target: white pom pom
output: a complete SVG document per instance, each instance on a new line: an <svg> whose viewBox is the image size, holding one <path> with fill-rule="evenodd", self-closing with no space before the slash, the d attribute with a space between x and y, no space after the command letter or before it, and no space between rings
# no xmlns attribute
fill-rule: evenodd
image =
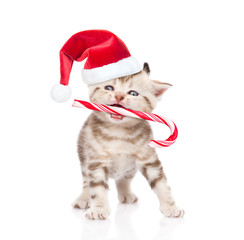
<svg viewBox="0 0 244 240"><path fill-rule="evenodd" d="M68 100L70 98L71 94L71 89L67 84L66 86L61 84L58 84L54 85L51 91L51 95L52 99L58 102L64 102Z"/></svg>

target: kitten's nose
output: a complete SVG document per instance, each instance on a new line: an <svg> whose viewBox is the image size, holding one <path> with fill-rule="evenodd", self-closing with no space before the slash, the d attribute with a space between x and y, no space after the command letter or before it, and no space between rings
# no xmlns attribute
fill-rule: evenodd
<svg viewBox="0 0 244 240"><path fill-rule="evenodd" d="M116 93L115 96L115 98L117 102L118 103L124 99L124 94L120 93Z"/></svg>

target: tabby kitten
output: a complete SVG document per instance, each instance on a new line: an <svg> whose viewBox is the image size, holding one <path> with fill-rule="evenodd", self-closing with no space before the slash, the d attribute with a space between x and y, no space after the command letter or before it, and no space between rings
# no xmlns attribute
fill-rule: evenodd
<svg viewBox="0 0 244 240"><path fill-rule="evenodd" d="M108 184L108 178L110 177L115 179L118 192L118 198L121 203L133 203L137 202L137 198L131 191L130 184L138 169L149 182L151 187L157 195L160 203L160 209L162 213L169 217L183 217L184 211L177 207L172 196L162 167L155 150L147 145L149 140L153 139L152 131L148 122L144 120L126 117L117 115L94 111L86 121L80 133L78 141L78 152L82 168L83 184L83 191L73 204L75 208L87 209L86 216L89 219L105 219L110 215L110 210L107 196L109 187ZM91 102L148 112L152 112L161 96L171 85L169 84L150 80L149 76L150 70L146 62L142 71L136 74L111 80L101 83L89 86L89 94Z"/></svg>

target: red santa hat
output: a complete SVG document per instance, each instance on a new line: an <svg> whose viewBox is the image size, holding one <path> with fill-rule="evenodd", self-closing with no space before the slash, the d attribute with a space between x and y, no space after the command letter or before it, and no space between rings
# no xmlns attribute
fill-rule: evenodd
<svg viewBox="0 0 244 240"><path fill-rule="evenodd" d="M73 63L73 61L79 62L86 59L86 61L82 70L82 77L84 82L90 85L107 81L116 78L133 74L141 71L142 67L134 57L132 57L124 42L114 34L105 30L87 30L74 34L63 46L60 51L60 71L61 75L60 84L55 85L52 89L51 95L54 100L61 102L68 100L71 94L71 90L69 86L69 78Z"/></svg>

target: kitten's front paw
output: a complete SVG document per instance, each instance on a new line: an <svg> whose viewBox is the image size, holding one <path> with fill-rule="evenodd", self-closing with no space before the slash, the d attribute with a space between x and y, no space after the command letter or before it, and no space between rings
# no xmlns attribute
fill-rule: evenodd
<svg viewBox="0 0 244 240"><path fill-rule="evenodd" d="M181 209L174 205L170 206L163 206L165 207L161 206L160 208L161 212L167 217L183 217L185 213L183 209Z"/></svg>
<svg viewBox="0 0 244 240"><path fill-rule="evenodd" d="M138 199L133 193L130 193L121 195L118 196L120 203L125 203L132 204L137 202L138 200Z"/></svg>
<svg viewBox="0 0 244 240"><path fill-rule="evenodd" d="M94 220L104 220L110 215L110 211L109 208L95 207L93 207L87 210L85 215L87 219Z"/></svg>
<svg viewBox="0 0 244 240"><path fill-rule="evenodd" d="M86 198L77 198L72 204L72 206L73 208L86 209L90 207L90 200Z"/></svg>

